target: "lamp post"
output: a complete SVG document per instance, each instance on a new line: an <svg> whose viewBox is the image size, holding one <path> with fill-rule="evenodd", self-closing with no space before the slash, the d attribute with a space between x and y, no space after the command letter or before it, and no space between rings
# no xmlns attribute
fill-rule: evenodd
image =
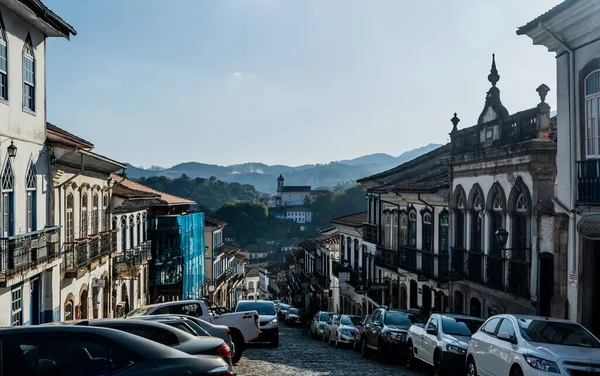
<svg viewBox="0 0 600 376"><path fill-rule="evenodd" d="M501 228L499 228L494 234L496 240L501 247L502 250L504 250L508 239L509 234L505 229Z"/></svg>

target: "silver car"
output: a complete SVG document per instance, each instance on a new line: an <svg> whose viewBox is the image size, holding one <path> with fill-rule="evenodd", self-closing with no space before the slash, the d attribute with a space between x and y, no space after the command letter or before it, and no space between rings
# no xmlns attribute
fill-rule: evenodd
<svg viewBox="0 0 600 376"><path fill-rule="evenodd" d="M347 315L341 315L338 320L335 320L332 324L329 331L329 345L335 344L335 347L339 347L341 343L342 344L346 344L353 345L355 341L357 330L357 325L360 324L362 319L361 316Z"/></svg>
<svg viewBox="0 0 600 376"><path fill-rule="evenodd" d="M311 337L316 338L324 338L323 336L326 325L330 318L335 313L331 312L320 311L316 313L311 322L310 333Z"/></svg>

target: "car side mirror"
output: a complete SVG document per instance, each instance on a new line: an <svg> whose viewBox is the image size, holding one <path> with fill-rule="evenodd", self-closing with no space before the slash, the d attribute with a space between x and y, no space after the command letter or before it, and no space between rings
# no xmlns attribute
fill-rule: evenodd
<svg viewBox="0 0 600 376"><path fill-rule="evenodd" d="M512 343L516 343L516 342L515 338L506 332L500 332L496 335L498 339Z"/></svg>
<svg viewBox="0 0 600 376"><path fill-rule="evenodd" d="M437 329L427 329L426 332L427 334L432 335L436 335L438 334Z"/></svg>

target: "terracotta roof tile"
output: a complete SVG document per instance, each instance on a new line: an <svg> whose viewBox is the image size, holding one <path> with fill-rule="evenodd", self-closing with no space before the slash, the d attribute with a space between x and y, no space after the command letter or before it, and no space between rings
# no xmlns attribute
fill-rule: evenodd
<svg viewBox="0 0 600 376"><path fill-rule="evenodd" d="M525 25L518 28L517 35L522 35L527 33L536 27L542 22L546 21L551 18L578 2L579 0L566 0L561 3L557 5L541 15L529 22Z"/></svg>
<svg viewBox="0 0 600 376"><path fill-rule="evenodd" d="M367 222L367 211L363 211L361 212L352 214L345 216L340 217L330 220L330 223L344 225L357 228L362 226L363 223Z"/></svg>
<svg viewBox="0 0 600 376"><path fill-rule="evenodd" d="M71 133L48 122L46 124L46 135L47 141L51 144L62 147L84 149L91 149L95 146L90 142Z"/></svg>
<svg viewBox="0 0 600 376"><path fill-rule="evenodd" d="M114 173L110 175L116 185L122 185L131 190L141 191L139 192L153 193L161 196L157 205L192 205L196 204L193 200L186 199L158 191L123 177Z"/></svg>

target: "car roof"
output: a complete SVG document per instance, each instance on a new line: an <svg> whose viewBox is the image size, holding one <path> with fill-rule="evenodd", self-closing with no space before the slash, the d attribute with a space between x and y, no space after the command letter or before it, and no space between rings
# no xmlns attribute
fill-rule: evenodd
<svg viewBox="0 0 600 376"><path fill-rule="evenodd" d="M553 322L560 322L574 324L578 324L570 320L547 317L531 315L515 314L500 314L493 317L513 317L518 320L522 319L525 320L539 320Z"/></svg>
<svg viewBox="0 0 600 376"><path fill-rule="evenodd" d="M143 309L160 307L164 306L177 305L188 303L207 303L203 300L180 300L176 301L160 302L152 304L140 307L138 307Z"/></svg>
<svg viewBox="0 0 600 376"><path fill-rule="evenodd" d="M437 315L441 317L446 317L458 319L464 319L484 321L486 320L479 317L472 316L459 314L434 313L431 315Z"/></svg>
<svg viewBox="0 0 600 376"><path fill-rule="evenodd" d="M89 320L77 320L43 324L44 325L65 325L90 326L117 325L139 325L148 326L165 330L167 330L173 333L181 340L188 340L196 338L196 337L188 333L182 331L178 329L162 323L149 320L127 319L93 319Z"/></svg>
<svg viewBox="0 0 600 376"><path fill-rule="evenodd" d="M265 300L242 300L238 302L238 304L243 303L249 303L247 302L256 303L265 303L274 304L273 301Z"/></svg>
<svg viewBox="0 0 600 376"><path fill-rule="evenodd" d="M0 337L4 335L24 335L28 334L41 335L55 333L80 333L96 335L106 338L137 353L149 359L182 358L188 358L192 356L172 348L139 336L125 332L108 328L91 326L69 325L34 325L30 326L13 327L0 329Z"/></svg>

